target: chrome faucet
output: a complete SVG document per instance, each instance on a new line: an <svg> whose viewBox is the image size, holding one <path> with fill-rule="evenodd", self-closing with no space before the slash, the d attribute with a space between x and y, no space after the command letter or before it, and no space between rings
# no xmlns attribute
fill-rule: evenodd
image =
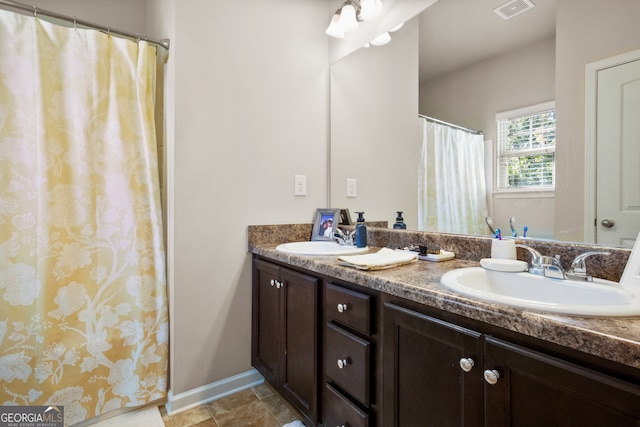
<svg viewBox="0 0 640 427"><path fill-rule="evenodd" d="M591 251L579 255L574 259L571 265L571 269L567 274L566 272L566 277L570 279L584 281L593 281L593 277L587 273L585 261L586 258L593 255L610 255L611 253L607 251Z"/></svg>
<svg viewBox="0 0 640 427"><path fill-rule="evenodd" d="M354 245L355 243L353 238L355 233L351 232L347 231L348 232L343 232L340 228L336 228L333 237L340 245Z"/></svg>
<svg viewBox="0 0 640 427"><path fill-rule="evenodd" d="M559 254L554 257L544 256L537 250L526 245L520 244L516 244L516 246L525 249L531 253L531 262L528 271L533 274L540 275L551 278L560 279L566 279L566 274L561 264Z"/></svg>
<svg viewBox="0 0 640 427"><path fill-rule="evenodd" d="M530 273L558 279L568 279L584 281L593 281L593 277L587 273L585 261L586 258L593 255L610 255L610 252L604 251L591 251L578 255L573 261L571 265L571 269L566 273L561 264L559 254L554 257L544 256L538 251L526 245L520 244L516 244L516 246L525 249L531 253L531 261L529 269Z"/></svg>

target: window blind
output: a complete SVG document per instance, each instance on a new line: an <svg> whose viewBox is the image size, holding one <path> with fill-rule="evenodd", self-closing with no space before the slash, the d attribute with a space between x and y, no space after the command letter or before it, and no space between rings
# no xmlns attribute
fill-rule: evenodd
<svg viewBox="0 0 640 427"><path fill-rule="evenodd" d="M556 144L555 129L555 107L545 109L524 113L520 110L511 113L502 113L497 116L498 162L498 189L526 189L533 188L538 189L555 188L555 148Z"/></svg>

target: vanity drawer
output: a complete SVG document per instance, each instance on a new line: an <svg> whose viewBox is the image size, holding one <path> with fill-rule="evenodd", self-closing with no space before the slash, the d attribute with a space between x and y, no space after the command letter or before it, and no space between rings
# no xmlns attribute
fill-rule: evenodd
<svg viewBox="0 0 640 427"><path fill-rule="evenodd" d="M370 343L350 333L331 323L326 323L326 330L325 367L327 376L331 381L350 394L364 405L369 406L370 352Z"/></svg>
<svg viewBox="0 0 640 427"><path fill-rule="evenodd" d="M361 427L368 427L369 424L368 415L350 402L349 400L328 384L326 384L325 397L325 425L329 427L338 426Z"/></svg>
<svg viewBox="0 0 640 427"><path fill-rule="evenodd" d="M332 319L338 323L345 325L365 334L370 336L371 330L370 305L370 296L335 285L331 284L327 284L325 290L325 313L328 319Z"/></svg>

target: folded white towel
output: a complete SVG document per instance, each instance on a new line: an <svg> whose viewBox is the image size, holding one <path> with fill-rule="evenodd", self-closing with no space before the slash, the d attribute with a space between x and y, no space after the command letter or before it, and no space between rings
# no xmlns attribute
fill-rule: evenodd
<svg viewBox="0 0 640 427"><path fill-rule="evenodd" d="M283 427L305 427L305 426L301 421L297 420L296 420L289 423L283 425Z"/></svg>
<svg viewBox="0 0 640 427"><path fill-rule="evenodd" d="M416 261L417 259L417 253L400 250L394 250L387 248L381 248L378 252L369 254L359 255L341 256L337 259L341 261L341 265L367 270L374 270L390 268Z"/></svg>

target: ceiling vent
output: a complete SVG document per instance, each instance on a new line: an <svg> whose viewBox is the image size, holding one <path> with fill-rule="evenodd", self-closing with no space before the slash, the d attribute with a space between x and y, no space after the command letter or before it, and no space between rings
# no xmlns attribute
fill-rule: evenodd
<svg viewBox="0 0 640 427"><path fill-rule="evenodd" d="M528 0L512 0L492 10L501 18L507 20L528 10L532 9L535 5L532 1Z"/></svg>

